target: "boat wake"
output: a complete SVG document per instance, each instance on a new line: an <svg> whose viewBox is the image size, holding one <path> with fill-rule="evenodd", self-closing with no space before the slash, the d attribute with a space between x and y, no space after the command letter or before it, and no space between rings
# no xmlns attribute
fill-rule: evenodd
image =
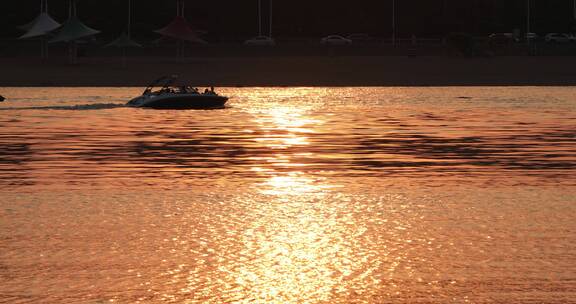
<svg viewBox="0 0 576 304"><path fill-rule="evenodd" d="M4 107L0 108L0 110L5 110L3 111L10 110L101 110L119 108L126 108L127 106L126 104L108 103L103 104L87 104L81 105L59 106L44 106L22 107Z"/></svg>

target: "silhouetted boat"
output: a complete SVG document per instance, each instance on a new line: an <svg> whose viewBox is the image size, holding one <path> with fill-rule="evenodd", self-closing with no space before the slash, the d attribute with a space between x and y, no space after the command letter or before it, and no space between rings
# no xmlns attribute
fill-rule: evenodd
<svg viewBox="0 0 576 304"><path fill-rule="evenodd" d="M5 100L5 98L4 97L0 95L0 102L6 101Z"/></svg>
<svg viewBox="0 0 576 304"><path fill-rule="evenodd" d="M147 87L141 96L135 98L128 102L128 106L144 108L163 109L206 109L223 108L229 97L219 95L211 89L201 93L196 89L189 86L179 86L173 85L177 79L176 75L168 77L163 77L157 80ZM154 87L161 87L161 89L154 91Z"/></svg>

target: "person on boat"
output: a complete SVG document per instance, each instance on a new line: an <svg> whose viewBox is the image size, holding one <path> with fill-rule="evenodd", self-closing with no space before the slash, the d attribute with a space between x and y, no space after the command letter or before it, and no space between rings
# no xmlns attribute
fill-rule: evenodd
<svg viewBox="0 0 576 304"><path fill-rule="evenodd" d="M207 95L217 95L214 90L214 87L210 87L210 89L206 88L208 89L205 89L204 94Z"/></svg>

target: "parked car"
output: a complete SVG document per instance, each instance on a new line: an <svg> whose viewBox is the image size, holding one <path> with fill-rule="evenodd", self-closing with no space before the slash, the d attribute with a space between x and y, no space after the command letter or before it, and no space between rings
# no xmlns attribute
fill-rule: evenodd
<svg viewBox="0 0 576 304"><path fill-rule="evenodd" d="M352 40L343 37L338 35L331 35L321 39L320 43L323 45L336 46L352 45Z"/></svg>
<svg viewBox="0 0 576 304"><path fill-rule="evenodd" d="M501 45L510 44L514 42L517 42L517 39L515 39L514 34L510 33L494 33L490 35L489 36L489 42L492 44Z"/></svg>
<svg viewBox="0 0 576 304"><path fill-rule="evenodd" d="M545 41L551 43L567 43L571 41L571 39L570 35L566 34L558 33L550 33L545 36Z"/></svg>
<svg viewBox="0 0 576 304"><path fill-rule="evenodd" d="M351 34L346 37L346 39L348 39L352 41L352 43L365 43L363 44L375 42L376 39L373 37L367 34L361 33L354 33L356 34Z"/></svg>
<svg viewBox="0 0 576 304"><path fill-rule="evenodd" d="M539 39L539 36L535 33L526 33L524 37L526 38L524 39L528 39L534 41Z"/></svg>
<svg viewBox="0 0 576 304"><path fill-rule="evenodd" d="M244 45L251 46L275 46L275 42L273 38L266 36L258 36L253 38L252 38L244 42Z"/></svg>

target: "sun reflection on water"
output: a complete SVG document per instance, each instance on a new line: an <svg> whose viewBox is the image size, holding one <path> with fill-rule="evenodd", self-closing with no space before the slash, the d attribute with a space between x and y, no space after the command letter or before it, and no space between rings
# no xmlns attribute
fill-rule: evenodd
<svg viewBox="0 0 576 304"><path fill-rule="evenodd" d="M304 146L310 144L308 134L314 133L312 126L323 123L319 120L307 118L305 113L306 109L290 107L270 108L262 115L256 121L262 130L263 136L253 140L264 145L271 149L286 149L293 146Z"/></svg>
<svg viewBox="0 0 576 304"><path fill-rule="evenodd" d="M232 274L238 287L237 292L245 296L236 303L303 303L303 300L316 302L329 300L332 294L342 288L342 278L360 268L360 262L353 259L350 243L350 227L341 223L354 221L344 214L338 205L332 204L326 199L331 187L297 172L280 176L273 176L267 181L261 184L261 192L269 197L268 203L258 207L256 219L244 233L242 240L244 247L240 255L254 258L235 268Z"/></svg>
<svg viewBox="0 0 576 304"><path fill-rule="evenodd" d="M234 280L239 297L233 302L240 303L298 303L328 301L334 293L345 291L342 280L360 267L361 262L352 258L351 235L357 233L353 218L342 210L342 205L335 204L328 199L337 185L330 184L326 180L309 176L304 172L287 172L275 170L263 170L257 166L252 170L262 172L268 176L258 187L259 193L265 196L267 202L255 207L256 218L245 231L242 237L243 248L240 256L253 257L229 272ZM286 149L296 146L309 144L308 135L314 133L313 126L323 123L307 117L305 108L272 108L258 120L264 135L255 141L271 149ZM306 165L295 162L292 155L280 152L267 162L275 162L281 167L297 167Z"/></svg>
<svg viewBox="0 0 576 304"><path fill-rule="evenodd" d="M268 180L261 184L261 193L273 196L279 196L286 195L289 199L293 196L304 195L308 194L311 195L320 195L338 186L326 184L324 179L313 178L307 177L303 172L291 172L283 175L278 175L270 177Z"/></svg>

